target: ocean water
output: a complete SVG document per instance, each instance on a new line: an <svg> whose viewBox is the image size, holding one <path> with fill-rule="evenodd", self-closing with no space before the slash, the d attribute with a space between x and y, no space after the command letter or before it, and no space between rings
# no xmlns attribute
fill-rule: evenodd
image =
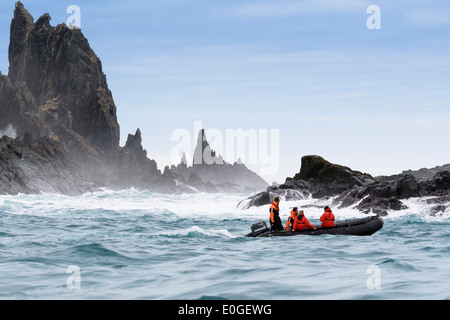
<svg viewBox="0 0 450 320"><path fill-rule="evenodd" d="M386 218L384 228L370 237L338 236L302 236L282 238L245 238L252 223L268 219L268 206L242 211L235 206L248 195L202 194L190 195L160 195L131 189L122 191L106 190L77 197L47 194L37 195L0 196L0 299L231 299L235 300L336 299L450 299L450 211L432 216L425 199L411 199L406 202L411 209L392 213ZM310 199L280 203L282 221L286 222L291 207L298 206L304 210L311 223L318 224L322 206L328 203ZM340 210L334 208L338 221L365 216L352 208Z"/></svg>

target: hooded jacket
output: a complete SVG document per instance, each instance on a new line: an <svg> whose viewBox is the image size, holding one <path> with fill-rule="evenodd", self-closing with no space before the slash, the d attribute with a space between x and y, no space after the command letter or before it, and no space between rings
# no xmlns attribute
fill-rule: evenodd
<svg viewBox="0 0 450 320"><path fill-rule="evenodd" d="M299 215L296 219L294 223L293 230L295 231L299 231L308 229L314 229L316 228L312 225L310 223L307 218L303 215Z"/></svg>
<svg viewBox="0 0 450 320"><path fill-rule="evenodd" d="M321 217L320 220L322 223L322 227L334 227L335 225L335 217L331 210L332 209L327 209Z"/></svg>

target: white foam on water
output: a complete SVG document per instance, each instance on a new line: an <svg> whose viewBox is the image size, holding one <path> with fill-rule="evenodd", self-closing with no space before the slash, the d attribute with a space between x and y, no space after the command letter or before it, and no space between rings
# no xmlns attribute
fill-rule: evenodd
<svg viewBox="0 0 450 320"><path fill-rule="evenodd" d="M153 235L164 236L164 235L169 236L186 236L192 233L196 233L201 234L208 236L223 236L229 238L236 238L236 236L232 235L228 230L224 229L205 229L201 227L197 226L193 226L185 229L169 230L167 230L154 233Z"/></svg>
<svg viewBox="0 0 450 320"><path fill-rule="evenodd" d="M0 209L2 213L44 216L60 215L72 210L87 211L93 212L100 211L125 213L131 215L140 215L148 213L166 215L171 213L178 218L212 218L216 220L236 219L257 220L268 220L270 204L259 207L254 207L244 210L237 207L238 203L249 196L248 195L201 193L193 194L171 195L154 194L147 191L140 191L133 189L118 191L106 189L98 192L90 193L75 197L56 194L52 194L5 196L0 196ZM283 222L288 218L293 207L297 207L305 212L305 216L309 219L319 219L323 212L324 206L330 206L335 214L337 221L368 216L355 209L356 205L345 208L340 208L333 206L333 198L327 199L315 199L310 198L294 201L280 201L280 216ZM388 210L388 217L401 217L409 215L418 215L438 220L450 218L450 203L443 204L446 210L435 213L433 209L437 204L430 203L431 196L427 198L412 198L401 201L409 208L401 211Z"/></svg>
<svg viewBox="0 0 450 320"><path fill-rule="evenodd" d="M420 216L428 221L442 221L450 219L450 202L437 204L432 202L434 197L424 197L420 198L413 198L402 200L402 202L409 208L407 209L395 212L388 212L392 216L398 217L402 216L413 215ZM446 209L436 211L435 209L437 206L441 206Z"/></svg>

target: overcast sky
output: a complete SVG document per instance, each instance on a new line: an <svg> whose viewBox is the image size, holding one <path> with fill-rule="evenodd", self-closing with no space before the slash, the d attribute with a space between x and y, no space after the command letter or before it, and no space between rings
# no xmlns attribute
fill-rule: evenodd
<svg viewBox="0 0 450 320"><path fill-rule="evenodd" d="M117 107L123 146L128 134L141 128L144 147L161 168L172 163L171 153L177 143L170 139L176 129L187 129L195 139L194 122L201 120L205 129L215 128L225 133L226 129L265 130L278 129L280 162L276 174L263 176L268 182L281 181L299 171L302 155L317 154L329 160L373 175L394 174L406 169L416 169L450 163L450 40L450 2L442 0L421 1L309 0L204 0L54 1L22 0L35 19L48 11L52 17L52 25L66 22L69 16L66 12L69 5L78 5L81 10L81 27L91 46L100 58ZM9 29L15 1L3 0L0 5L0 71L5 75L8 71ZM365 11L373 3L381 8L381 30L368 30L366 23L370 15ZM261 168L255 164L252 169L259 173Z"/></svg>

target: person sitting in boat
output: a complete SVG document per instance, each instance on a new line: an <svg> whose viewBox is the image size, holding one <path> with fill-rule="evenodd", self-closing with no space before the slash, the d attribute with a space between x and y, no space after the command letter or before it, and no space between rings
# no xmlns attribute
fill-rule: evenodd
<svg viewBox="0 0 450 320"><path fill-rule="evenodd" d="M298 213L297 217L294 222L293 229L295 231L300 231L304 230L311 229L315 230L317 228L310 224L310 223L306 217L304 215L304 211L302 210L301 209Z"/></svg>
<svg viewBox="0 0 450 320"><path fill-rule="evenodd" d="M287 219L286 228L287 231L291 231L293 230L293 226L296 218L297 218L298 212L298 208L296 207L294 207L292 211L290 213L290 217Z"/></svg>
<svg viewBox="0 0 450 320"><path fill-rule="evenodd" d="M320 219L320 220L322 223L322 228L330 227L334 227L335 225L335 217L331 210L327 205L324 209L324 212Z"/></svg>
<svg viewBox="0 0 450 320"><path fill-rule="evenodd" d="M279 205L280 199L279 197L275 197L274 201L271 205L270 210L269 208L270 214L270 220L271 230L274 231L280 231L284 230L279 214Z"/></svg>

